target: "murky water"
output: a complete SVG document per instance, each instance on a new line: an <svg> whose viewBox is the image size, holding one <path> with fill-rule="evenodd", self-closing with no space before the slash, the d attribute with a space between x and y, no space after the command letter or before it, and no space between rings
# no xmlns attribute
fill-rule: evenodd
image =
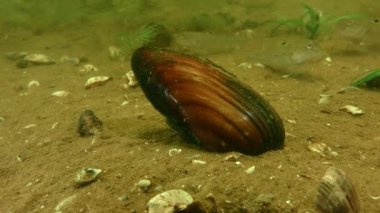
<svg viewBox="0 0 380 213"><path fill-rule="evenodd" d="M57 207L74 212L143 212L149 199L162 190L183 188L203 205L224 212L314 212L317 186L327 167L333 165L345 171L352 181L357 193L363 212L375 212L380 209L379 196L380 159L378 154L380 109L379 92L375 89L369 90L347 89L348 84L364 73L380 67L380 1L376 0L304 0L74 0L3 0L0 4L0 53L4 56L0 61L0 180L0 203L0 212L55 212ZM172 49L210 60L229 71L264 97L280 114L285 125L286 136L284 149L257 156L243 156L232 163L225 160L228 154L212 153L185 143L165 123L163 117L154 110L139 88L126 86L124 74L130 71L130 57L134 50L143 45ZM92 109L104 123L105 129L100 137L82 138L76 134L76 123L83 109ZM103 169L100 180L81 190L70 186L76 171L88 166ZM92 76L107 76L107 82L86 90L83 85ZM24 55L31 53L48 55L48 63L25 61ZM347 105L359 106L366 114L353 116L342 110ZM136 190L136 183L142 178L151 180L153 185L145 191ZM311 143L325 147L323 155L313 153L308 147ZM74 200L64 206L57 205L67 197ZM191 164L192 159L208 162L201 166ZM51 96L56 91L66 92L64 97ZM92 71L79 71L89 64L93 67ZM174 148L179 155L171 156L166 153ZM257 168L247 177L246 168ZM321 106L320 96L326 98ZM128 201L116 199L122 196Z"/></svg>

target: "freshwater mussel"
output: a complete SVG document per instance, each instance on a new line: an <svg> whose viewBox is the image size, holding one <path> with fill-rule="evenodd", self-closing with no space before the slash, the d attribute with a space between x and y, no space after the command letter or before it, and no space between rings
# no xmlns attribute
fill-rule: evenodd
<svg viewBox="0 0 380 213"><path fill-rule="evenodd" d="M156 109L165 116L169 125L183 136L186 140L203 146L209 150L219 152L238 151L245 154L256 155L272 149L278 149L282 147L284 142L284 129L282 121L276 111L256 92L219 66L211 62L171 50L146 47L141 47L134 52L131 61L133 71L145 95Z"/></svg>

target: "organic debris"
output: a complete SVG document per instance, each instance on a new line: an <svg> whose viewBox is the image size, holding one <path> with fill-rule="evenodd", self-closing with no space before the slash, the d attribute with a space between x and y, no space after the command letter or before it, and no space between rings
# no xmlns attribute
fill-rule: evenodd
<svg viewBox="0 0 380 213"><path fill-rule="evenodd" d="M365 112L361 109L356 106L350 105L346 105L340 108L341 111L345 111L353 115L363 115Z"/></svg>
<svg viewBox="0 0 380 213"><path fill-rule="evenodd" d="M81 187L90 183L96 180L98 176L101 172L102 171L101 169L91 168L83 168L77 175L75 178L75 184L77 187Z"/></svg>
<svg viewBox="0 0 380 213"><path fill-rule="evenodd" d="M351 81L350 86L357 87L361 87L376 88L380 89L380 69L376 69L369 71L369 72L362 75L352 82Z"/></svg>
<svg viewBox="0 0 380 213"><path fill-rule="evenodd" d="M107 83L107 82L112 80L112 77L104 76L96 76L98 77L93 77L88 79L85 84L85 89L89 89L94 87L101 86Z"/></svg>
<svg viewBox="0 0 380 213"><path fill-rule="evenodd" d="M95 135L99 132L101 128L103 123L102 122L99 118L97 118L92 110L85 110L81 115L79 119L77 131L82 137L88 136Z"/></svg>

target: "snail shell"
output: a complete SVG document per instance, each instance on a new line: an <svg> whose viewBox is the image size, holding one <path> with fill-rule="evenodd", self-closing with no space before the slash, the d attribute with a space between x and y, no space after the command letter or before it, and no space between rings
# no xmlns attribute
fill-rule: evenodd
<svg viewBox="0 0 380 213"><path fill-rule="evenodd" d="M193 143L200 144L209 150L218 152L237 151L247 154L258 154L271 149L282 148L284 140L284 130L282 121L276 112L261 96L224 69L211 62L173 51L146 47L141 47L134 52L131 61L132 69L144 93L154 107L166 117L169 125L180 133L184 138Z"/></svg>

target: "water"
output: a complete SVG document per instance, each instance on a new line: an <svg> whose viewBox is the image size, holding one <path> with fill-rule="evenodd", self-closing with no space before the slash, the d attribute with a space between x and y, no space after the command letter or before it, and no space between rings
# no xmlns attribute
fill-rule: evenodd
<svg viewBox="0 0 380 213"><path fill-rule="evenodd" d="M174 189L185 190L207 210L216 209L227 212L313 212L317 188L324 173L330 165L345 171L353 183L363 212L377 212L380 207L379 201L380 191L378 182L380 160L378 152L380 120L380 92L376 89L345 89L356 77L380 67L380 4L378 0L339 0L335 1L315 0L206 0L9 0L0 2L0 69L0 212L52 212L56 209L69 212L143 212L149 199L159 192ZM131 70L130 58L134 50L143 44L172 49L210 60L233 74L242 82L258 92L280 115L284 123L286 136L284 148L257 156L241 156L235 153L213 153L183 141L165 122L164 118L155 110L138 87L130 87L123 76ZM79 115L86 109L92 110L104 124L99 134L88 138L80 137L76 132ZM98 180L80 189L72 187L75 174L85 167L98 168L103 171ZM55 62L46 64L21 61L25 54L44 54ZM110 80L87 89L83 86L90 77L108 76ZM354 116L341 109L348 105L360 108L366 114ZM150 180L152 184L146 192L134 187L142 179ZM309 145L323 147L322 154L310 150ZM90 71L80 71L89 63L95 68ZM314 10L305 17L305 4ZM245 169L255 166L255 171L247 176ZM176 155L167 155L173 149L183 150ZM328 97L328 101L318 105L320 97ZM190 164L192 160L207 162L201 165ZM121 196L126 198L121 201L116 198Z"/></svg>

